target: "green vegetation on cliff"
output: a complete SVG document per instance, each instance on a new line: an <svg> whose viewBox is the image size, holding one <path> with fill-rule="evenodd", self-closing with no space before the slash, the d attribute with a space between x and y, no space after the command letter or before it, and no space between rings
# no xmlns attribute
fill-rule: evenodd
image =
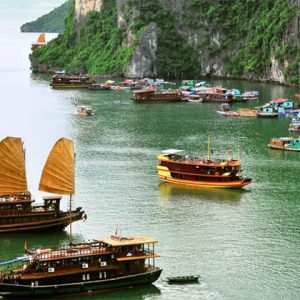
<svg viewBox="0 0 300 300"><path fill-rule="evenodd" d="M84 72L106 74L122 75L128 63L128 60L132 53L134 44L130 47L122 46L124 37L126 36L126 31L122 30L117 27L117 12L114 1L104 1L101 12L89 12L86 26L79 27L75 27L73 16L73 8L69 11L69 15L66 20L66 28L65 32L59 35L56 39L51 41L48 45L33 52L32 59L38 64L47 64L52 69L62 68L74 72Z"/></svg>
<svg viewBox="0 0 300 300"><path fill-rule="evenodd" d="M40 17L37 20L23 24L20 29L23 32L53 32L58 33L63 32L65 28L64 19L66 18L68 10L72 5L72 0L68 0L68 1L53 10L47 14Z"/></svg>
<svg viewBox="0 0 300 300"><path fill-rule="evenodd" d="M217 63L223 66L223 75L233 77L240 77L257 79L262 78L268 78L271 69L272 59L276 61L289 83L300 84L300 53L298 44L289 41L294 39L284 37L289 34L292 21L299 12L299 8L294 6L290 0L234 0L186 0L184 8L180 11L171 9L171 3L164 3L160 0L127 0L122 7L127 28L118 29L116 1L104 0L100 12L89 12L85 25L79 26L74 24L72 10L66 21L66 30L46 46L34 51L32 57L33 65L46 64L48 69L63 68L67 70L115 75L123 75L129 63L140 36L150 23L156 23L158 42L154 64L159 76L180 78L187 77L195 77L204 72L199 66L211 66ZM127 40L129 31L134 37L134 41L128 46Z"/></svg>
<svg viewBox="0 0 300 300"><path fill-rule="evenodd" d="M213 0L187 0L186 10L184 16L184 22L187 27L199 30L207 31L206 40L201 43L205 51L212 56L221 54L224 60L227 72L232 76L241 77L246 76L256 78L260 77L263 73L271 67L271 57L277 59L281 63L288 62L283 69L284 74L290 83L300 84L300 52L299 45L291 45L283 42L283 36L294 17L299 13L299 8L292 5L291 1L285 0L279 0L247 1L239 0L235 1ZM216 32L221 33L220 44L217 48L209 39Z"/></svg>

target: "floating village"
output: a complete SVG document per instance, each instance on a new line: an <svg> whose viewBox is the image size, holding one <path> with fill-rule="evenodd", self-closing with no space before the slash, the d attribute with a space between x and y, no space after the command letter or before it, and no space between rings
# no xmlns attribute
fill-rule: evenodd
<svg viewBox="0 0 300 300"><path fill-rule="evenodd" d="M101 218L105 211L100 212L96 206L77 205L78 176L82 176L82 182L92 177L102 178L95 181L101 187L104 176L112 185L107 184L103 191L113 193L119 184L112 184L125 173L106 175L104 171L100 177L93 168L91 173L82 175L85 171L79 169L76 157L77 142L63 132L48 151L48 155L41 170L38 190L43 200L35 200L32 183L28 184L28 166L34 159L26 150L29 141L6 130L7 136L1 136L0 145L0 238L7 239L17 237L24 241L23 249L18 249L16 257L0 256L0 299L24 299L43 298L52 299L57 296L88 295L101 292L111 292L147 286L161 281L166 286L172 299L172 289L185 289L188 300L189 289L204 285L205 272L191 267L192 261L170 273L163 268L164 257L159 250L164 241L147 232L140 233L139 224L134 225L138 233L133 232L124 234L126 225L118 223L118 218L124 211L121 204L115 208L118 213L109 225L117 229L99 238L96 227L88 229L97 235L86 241L83 236L81 242L74 232L74 225L89 227L89 215L97 213L97 218ZM90 128L96 118L101 118L101 105L89 100L89 94L96 100L106 96L113 109L127 105L141 110L138 124L142 127L143 119L159 107L171 109L177 107L176 112L184 111L186 107L193 107L194 111L208 108L214 113L214 122L220 122L221 126L237 126L234 124L260 124L263 120L271 128L283 123L286 129L285 135L278 135L276 131L267 141L257 134L258 151L267 151L268 159L279 159L292 152L300 152L300 93L285 96L281 94L269 99L262 99L263 92L260 88L243 90L216 84L209 78L183 78L176 80L153 77L131 77L117 78L57 70L41 78L33 72L31 82L38 84L61 99L68 93L77 93L69 97L68 109L62 108L61 115L73 115L68 125L83 124L83 135L89 131L106 134L109 130L99 127ZM245 151L249 155L250 150L241 148L235 137L228 134L221 144L224 149L216 149L215 141L222 138L212 125L201 142L203 146L196 155L188 143L201 143L191 139L171 141L164 149L155 144L150 152L150 160L143 162L143 150L139 150L140 158L129 162L136 168L142 168L145 173L145 186L138 186L138 181L133 179L126 192L144 189L156 189L159 184L159 192L189 197L190 193L203 192L214 195L216 202L205 201L206 206L221 205L223 196L229 194L228 199L241 198L239 193L248 195L247 201L251 201L251 190L261 179L259 174L249 170L249 161L244 162ZM52 237L58 232L66 233L65 241L54 246L28 243L27 234L37 234ZM167 110L162 108L160 122L150 125L163 131L163 127L170 126L177 116L165 120L163 114ZM187 254L177 253L175 244L173 249L164 250L174 261L179 260L184 264ZM43 32L31 46L32 53L46 45L46 36ZM151 210L155 206L163 205L153 202L148 208L142 203L134 204L141 207L139 218L143 219L143 209ZM159 230L154 221L148 219L152 233ZM122 154L113 162L122 169ZM97 199L102 196L91 192L83 196ZM199 245L189 239L189 251ZM185 207L178 205L176 209L184 214ZM208 299L208 295L194 297L190 299ZM201 259L202 254L197 252L193 259ZM83 146L88 153L88 143ZM124 152L132 151L124 146ZM156 206L152 214L158 214ZM4 245L0 249L8 253ZM202 218L200 213L195 219ZM112 200L111 207L116 205ZM130 214L123 218L131 218ZM233 207L237 204L229 203ZM141 198L140 202L147 201Z"/></svg>

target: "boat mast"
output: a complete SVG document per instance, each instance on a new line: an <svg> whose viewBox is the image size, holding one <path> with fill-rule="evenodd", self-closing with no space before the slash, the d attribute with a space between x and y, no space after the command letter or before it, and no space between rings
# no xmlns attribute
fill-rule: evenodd
<svg viewBox="0 0 300 300"><path fill-rule="evenodd" d="M239 169L239 173L241 169L240 160L240 145L238 145L238 157Z"/></svg>
<svg viewBox="0 0 300 300"><path fill-rule="evenodd" d="M208 160L210 160L210 151L211 153L210 146L211 140L210 139L210 135L208 135Z"/></svg>
<svg viewBox="0 0 300 300"><path fill-rule="evenodd" d="M70 220L69 218L70 222L70 240L69 238L70 242L70 249L72 246L72 194L70 194L70 206L69 204L70 216L69 214Z"/></svg>

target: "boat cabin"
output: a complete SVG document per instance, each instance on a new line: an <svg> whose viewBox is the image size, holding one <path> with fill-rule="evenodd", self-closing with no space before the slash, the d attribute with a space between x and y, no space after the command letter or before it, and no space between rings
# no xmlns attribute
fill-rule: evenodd
<svg viewBox="0 0 300 300"><path fill-rule="evenodd" d="M77 75L79 76L62 73L56 73L52 78L52 82L51 80L50 86L54 88L64 88L62 87L69 88L67 87L74 88L89 88L92 83L94 83L89 76L85 75Z"/></svg>
<svg viewBox="0 0 300 300"><path fill-rule="evenodd" d="M4 275L4 283L16 283L36 287L38 286L86 282L107 280L137 274L141 274L155 269L155 258L159 256L154 252L157 241L153 238L145 236L122 237L113 235L112 237L101 239L96 239L92 242L73 245L67 245L54 249L53 248L30 250L28 252L28 260L22 263L20 267L11 271Z"/></svg>
<svg viewBox="0 0 300 300"><path fill-rule="evenodd" d="M146 89L133 91L133 100L138 101L136 102L153 101L182 101L179 91L177 90L156 91L154 88L148 88Z"/></svg>

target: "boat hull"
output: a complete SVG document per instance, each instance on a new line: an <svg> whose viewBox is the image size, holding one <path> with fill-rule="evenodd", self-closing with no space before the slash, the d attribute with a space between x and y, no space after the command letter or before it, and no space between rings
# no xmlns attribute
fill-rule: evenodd
<svg viewBox="0 0 300 300"><path fill-rule="evenodd" d="M91 84L52 84L51 82L50 86L54 89L80 89L87 88L85 89L89 88Z"/></svg>
<svg viewBox="0 0 300 300"><path fill-rule="evenodd" d="M25 223L23 222L6 225L0 225L0 234L7 234L25 232L32 232L49 230L56 229L63 229L70 224L70 218L69 213L65 213L60 217L55 217L41 221L34 221L35 217L40 220L40 216L37 212L36 214L32 216L32 221ZM84 212L79 210L75 210L77 211L73 211L72 218L72 222L74 222L83 219ZM25 217L27 216L22 216Z"/></svg>
<svg viewBox="0 0 300 300"><path fill-rule="evenodd" d="M32 286L13 284L0 284L0 296L7 298L25 298L29 299L43 297L55 296L68 294L85 293L91 293L95 292L111 290L115 289L128 288L134 286L140 285L144 285L152 283L158 279L163 269L156 268L152 270L145 273L121 277L117 278L93 281L87 281L69 284L52 285L42 286Z"/></svg>
<svg viewBox="0 0 300 300"><path fill-rule="evenodd" d="M300 148L299 147L297 148L287 147L283 146L279 146L271 144L268 144L268 146L269 148L278 150L287 151L300 152Z"/></svg>
<svg viewBox="0 0 300 300"><path fill-rule="evenodd" d="M231 188L229 189L237 188L235 189L242 188L248 185L253 181L249 179L227 182L221 182L205 181L187 180L174 178L162 176L159 176L160 180L171 183L179 184L184 185L200 187L222 188Z"/></svg>

